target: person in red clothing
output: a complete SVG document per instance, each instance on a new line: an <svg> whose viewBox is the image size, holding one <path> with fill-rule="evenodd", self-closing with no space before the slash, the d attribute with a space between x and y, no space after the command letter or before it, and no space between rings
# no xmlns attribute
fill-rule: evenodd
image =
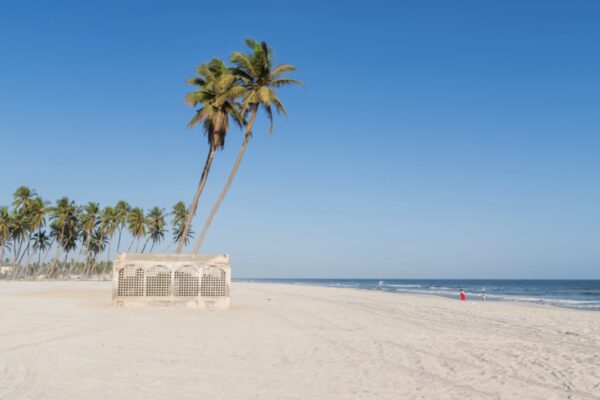
<svg viewBox="0 0 600 400"><path fill-rule="evenodd" d="M460 300L462 301L466 301L466 295L462 288L460 290Z"/></svg>

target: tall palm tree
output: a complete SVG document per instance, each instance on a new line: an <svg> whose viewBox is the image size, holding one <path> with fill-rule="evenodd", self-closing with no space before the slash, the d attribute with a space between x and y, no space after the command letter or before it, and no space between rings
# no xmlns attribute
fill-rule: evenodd
<svg viewBox="0 0 600 400"><path fill-rule="evenodd" d="M120 249L121 237L122 231L126 225L128 216L131 210L131 206L125 201L119 201L115 207L116 221L117 222L118 236L117 247L116 252L118 253Z"/></svg>
<svg viewBox="0 0 600 400"><path fill-rule="evenodd" d="M163 240L166 232L165 225L166 227L165 213L164 209L157 207L153 207L148 213L146 217L146 225L148 233L148 238L145 243L142 249L142 253L143 253L149 240L153 242L150 251L151 252L156 244Z"/></svg>
<svg viewBox="0 0 600 400"><path fill-rule="evenodd" d="M106 233L99 228L97 228L91 233L89 238L86 243L86 264L88 265L88 269L84 269L84 275L91 275L94 271L96 264L96 260L97 256L105 250L108 242L108 238Z"/></svg>
<svg viewBox="0 0 600 400"><path fill-rule="evenodd" d="M181 253L183 247L192 221L197 209L199 199L207 180L216 151L223 148L231 119L240 126L242 122L239 104L235 100L243 88L240 87L236 78L222 60L214 58L207 64L202 64L197 70L198 75L187 82L198 87L196 91L187 94L184 101L192 107L200 107L188 125L190 128L202 122L205 135L208 140L209 150L200 179L185 222L183 231L176 252Z"/></svg>
<svg viewBox="0 0 600 400"><path fill-rule="evenodd" d="M25 265L28 265L32 255L34 254L29 255L29 249L33 239L35 232L39 233L46 223L46 214L48 210L47 204L43 201L41 197L37 196L32 198L21 206L20 212L24 214L26 229L28 236L27 245L20 257L18 262L19 264L27 253L28 257L25 262Z"/></svg>
<svg viewBox="0 0 600 400"><path fill-rule="evenodd" d="M52 243L50 238L44 230L40 230L33 235L32 240L33 244L32 245L33 249L38 253L38 259L35 269L39 270L41 262L42 253L48 251Z"/></svg>
<svg viewBox="0 0 600 400"><path fill-rule="evenodd" d="M182 200L174 205L171 212L172 218L171 223L173 230L173 240L175 244L179 243L182 239L184 234L184 228L186 219L189 212ZM185 241L184 244L187 245L192 238L194 233L190 226L185 237Z"/></svg>
<svg viewBox="0 0 600 400"><path fill-rule="evenodd" d="M34 189L32 189L26 186L19 186L13 194L13 213L12 218L13 222L12 227L12 240L15 245L13 248L13 277L15 276L17 267L19 263L23 244L29 235L27 209L33 198L37 194Z"/></svg>
<svg viewBox="0 0 600 400"><path fill-rule="evenodd" d="M101 221L100 210L99 203L90 202L82 207L80 217L82 238L84 242L87 242L91 237L96 228L100 225Z"/></svg>
<svg viewBox="0 0 600 400"><path fill-rule="evenodd" d="M80 215L81 231L81 236L82 244L80 254L85 251L86 253L84 268L84 275L87 269L90 265L89 263L90 259L88 256L90 246L89 242L91 241L94 233L101 223L101 211L98 203L90 202L83 207Z"/></svg>
<svg viewBox="0 0 600 400"><path fill-rule="evenodd" d="M251 49L249 53L236 52L232 55L230 60L234 65L232 72L241 82L243 89L242 100L243 113L249 117L245 126L245 132L242 144L235 163L226 183L216 202L211 210L200 235L194 247L194 253L198 253L202 245L207 232L213 219L236 175L252 134L253 125L259 108L262 108L270 122L270 133L272 133L273 121L273 107L278 114L286 115L286 111L282 103L276 95L275 90L285 86L292 85L304 86L300 81L285 77L285 74L297 70L292 64L281 64L273 68L273 51L264 41L260 43L252 39L246 39L246 45Z"/></svg>
<svg viewBox="0 0 600 400"><path fill-rule="evenodd" d="M48 207L48 203L44 202L40 196L34 198L27 207L28 211L28 220L30 229L34 231L39 231L45 226L46 222L46 215L49 210Z"/></svg>
<svg viewBox="0 0 600 400"><path fill-rule="evenodd" d="M111 249L112 242L114 234L117 229L118 225L118 218L116 209L112 207L105 207L102 211L101 215L100 230L107 236L108 240L108 249L106 253L106 261L104 269L102 274L105 274L108 267Z"/></svg>
<svg viewBox="0 0 600 400"><path fill-rule="evenodd" d="M37 195L36 191L26 186L19 186L13 194L13 206L18 210L24 208L26 208Z"/></svg>
<svg viewBox="0 0 600 400"><path fill-rule="evenodd" d="M5 250L10 250L10 242L12 235L12 217L9 210L7 206L0 206L0 264L3 264L5 260L4 259Z"/></svg>
<svg viewBox="0 0 600 400"><path fill-rule="evenodd" d="M37 196L35 189L32 189L26 186L19 186L13 194L14 217L15 225L13 231L14 241L19 243L18 247L15 246L15 256L14 263L16 272L16 267L21 261L25 254L29 252L29 246L34 229L32 226L32 220L33 203ZM23 243L27 242L25 249L21 252Z"/></svg>
<svg viewBox="0 0 600 400"><path fill-rule="evenodd" d="M28 227L27 214L25 209L21 208L19 209L14 209L11 214L11 240L13 244L13 263L12 278L15 278L19 272L17 268L19 264L20 257L22 253L22 245L28 238L29 232Z"/></svg>
<svg viewBox="0 0 600 400"><path fill-rule="evenodd" d="M137 252L138 247L140 239L146 235L146 226L144 213L142 208L137 207L132 209L128 215L127 221L127 225L128 229L132 236L132 241L129 247L128 251L130 251L132 246L135 240L136 244L135 251Z"/></svg>
<svg viewBox="0 0 600 400"><path fill-rule="evenodd" d="M81 229L79 218L81 212L80 207L76 205L74 201L69 200L67 196L56 201L56 205L50 210L50 218L51 222L50 226L51 234L57 245L55 258L48 270L48 275L52 277L56 273L61 249L65 252L65 261L70 251L76 248Z"/></svg>

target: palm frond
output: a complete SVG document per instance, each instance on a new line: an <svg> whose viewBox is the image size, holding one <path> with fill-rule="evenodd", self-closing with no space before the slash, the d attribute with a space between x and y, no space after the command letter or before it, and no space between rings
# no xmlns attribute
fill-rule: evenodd
<svg viewBox="0 0 600 400"><path fill-rule="evenodd" d="M197 110L194 116L189 122L187 126L190 128L192 128L196 125L201 122L205 119L204 112L204 108L200 108L202 109Z"/></svg>
<svg viewBox="0 0 600 400"><path fill-rule="evenodd" d="M193 85L199 86L203 86L204 85L206 81L203 79L198 77L194 77L187 80L187 83Z"/></svg>
<svg viewBox="0 0 600 400"><path fill-rule="evenodd" d="M252 79L252 75L243 69L241 68L234 67L230 68L230 73L245 83L251 82L253 78Z"/></svg>
<svg viewBox="0 0 600 400"><path fill-rule="evenodd" d="M281 102L277 97L272 98L272 102L275 106L276 110L277 110L278 114L282 115L287 116L287 112L286 112L285 108Z"/></svg>
<svg viewBox="0 0 600 400"><path fill-rule="evenodd" d="M271 89L265 86L262 86L257 90L256 95L258 99L263 105L268 106L270 105L271 101L272 93L273 93Z"/></svg>
<svg viewBox="0 0 600 400"><path fill-rule="evenodd" d="M269 126L269 133L270 137L272 134L274 122L273 124L273 115L271 106L269 105L262 104L264 110L270 123Z"/></svg>
<svg viewBox="0 0 600 400"><path fill-rule="evenodd" d="M272 70L271 74L272 78L278 78L284 74L287 73L293 72L297 69L294 65L290 64L281 64L276 67L276 68Z"/></svg>
<svg viewBox="0 0 600 400"><path fill-rule="evenodd" d="M272 86L278 88L284 86L293 84L304 88L304 84L300 81L295 79L285 78L287 79L280 79L274 80L269 84Z"/></svg>
<svg viewBox="0 0 600 400"><path fill-rule="evenodd" d="M256 70L249 58L245 54L238 52L236 52L231 55L230 60L237 68L239 70L244 71L246 76L252 76L256 75Z"/></svg>
<svg viewBox="0 0 600 400"><path fill-rule="evenodd" d="M251 38L247 38L246 40L245 38L245 43L251 50L255 51L259 47L259 43L255 40Z"/></svg>

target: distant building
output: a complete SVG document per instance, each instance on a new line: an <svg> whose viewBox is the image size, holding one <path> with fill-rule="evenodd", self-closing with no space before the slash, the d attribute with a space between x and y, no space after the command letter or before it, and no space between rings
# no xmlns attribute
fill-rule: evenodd
<svg viewBox="0 0 600 400"><path fill-rule="evenodd" d="M3 265L4 266L0 266L0 275L2 276L6 276L11 274L13 270L13 266L9 266Z"/></svg>

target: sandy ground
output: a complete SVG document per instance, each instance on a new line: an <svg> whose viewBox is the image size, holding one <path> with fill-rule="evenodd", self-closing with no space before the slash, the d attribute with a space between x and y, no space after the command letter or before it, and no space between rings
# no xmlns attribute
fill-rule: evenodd
<svg viewBox="0 0 600 400"><path fill-rule="evenodd" d="M462 302L427 296L413 296L320 287L242 283L234 284L230 311L202 311L171 308L114 308L110 306L110 283L88 282L60 282L20 283L0 282L0 399L119 399L278 399L600 399L600 313L578 311L522 304Z"/></svg>

